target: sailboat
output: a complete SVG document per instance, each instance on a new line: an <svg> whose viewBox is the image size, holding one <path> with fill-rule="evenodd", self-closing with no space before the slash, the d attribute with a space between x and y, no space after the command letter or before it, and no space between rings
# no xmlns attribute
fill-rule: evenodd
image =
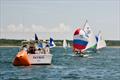
<svg viewBox="0 0 120 80"><path fill-rule="evenodd" d="M63 41L63 48L66 49L67 47L67 43L65 39Z"/></svg>
<svg viewBox="0 0 120 80"><path fill-rule="evenodd" d="M102 36L102 34L100 30L99 33L97 37L96 36L97 44L96 48L97 50L105 47L106 47L106 43Z"/></svg>
<svg viewBox="0 0 120 80"><path fill-rule="evenodd" d="M56 46L54 42L53 38L50 37L50 39L49 44L50 48L56 47Z"/></svg>
<svg viewBox="0 0 120 80"><path fill-rule="evenodd" d="M88 25L88 21L86 20L83 30L84 31L86 36L87 36L87 39L88 43L86 47L83 51L87 50L88 49L94 49L94 47L95 47L97 42L96 41L95 35L94 35L92 30L89 24Z"/></svg>
<svg viewBox="0 0 120 80"><path fill-rule="evenodd" d="M66 55L67 43L65 39L64 38L63 43L64 52Z"/></svg>
<svg viewBox="0 0 120 80"><path fill-rule="evenodd" d="M70 48L71 47L69 42L68 41L67 47Z"/></svg>
<svg viewBox="0 0 120 80"><path fill-rule="evenodd" d="M84 52L83 50L86 48L88 43L86 34L85 33L82 29L79 28L75 30L73 37L73 52L76 54L80 54L78 55L83 56Z"/></svg>
<svg viewBox="0 0 120 80"><path fill-rule="evenodd" d="M18 66L28 66L34 64L51 64L52 58L52 54L50 54L50 50L48 45L47 47L47 43L45 48L44 48L42 43L46 43L47 42L42 41L42 42L38 40L38 38L36 34L35 35L35 40L31 41L33 40L29 41L26 41L22 42L22 47L20 51L19 51L13 61L13 65ZM35 45L36 44L38 45L37 49Z"/></svg>

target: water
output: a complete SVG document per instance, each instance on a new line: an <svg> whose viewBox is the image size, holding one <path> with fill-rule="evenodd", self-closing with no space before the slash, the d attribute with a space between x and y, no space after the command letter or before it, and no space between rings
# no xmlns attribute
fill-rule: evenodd
<svg viewBox="0 0 120 80"><path fill-rule="evenodd" d="M78 57L73 55L72 50L71 48L67 49L66 54L64 53L64 49L62 48L53 48L51 52L52 52L53 56L52 65L34 65L26 67L22 66L21 67L15 66L12 65L12 61L16 54L19 50L19 48L0 48L0 80L120 80L120 48L106 48L96 53L92 52L87 53L90 55L87 57Z"/></svg>

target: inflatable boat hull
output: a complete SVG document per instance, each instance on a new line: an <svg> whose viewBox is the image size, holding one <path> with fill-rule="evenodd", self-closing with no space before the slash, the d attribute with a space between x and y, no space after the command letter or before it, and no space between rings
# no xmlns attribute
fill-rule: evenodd
<svg viewBox="0 0 120 80"><path fill-rule="evenodd" d="M15 58L13 62L13 65L18 66L29 66L30 64L30 60L29 62L28 56L26 51L23 50L19 52L18 53Z"/></svg>

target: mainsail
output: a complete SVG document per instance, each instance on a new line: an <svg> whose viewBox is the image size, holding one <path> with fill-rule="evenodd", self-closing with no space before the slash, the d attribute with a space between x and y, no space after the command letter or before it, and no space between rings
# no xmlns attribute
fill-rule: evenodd
<svg viewBox="0 0 120 80"><path fill-rule="evenodd" d="M67 49L65 48L67 48L67 43L65 39L63 41L63 48Z"/></svg>
<svg viewBox="0 0 120 80"><path fill-rule="evenodd" d="M50 37L49 45L51 49L52 48L56 46L54 42L53 38Z"/></svg>
<svg viewBox="0 0 120 80"><path fill-rule="evenodd" d="M82 29L78 28L80 29L76 29L74 33L73 40L73 50L75 51L82 52L83 49L85 49L88 43L87 39L85 35L85 33Z"/></svg>
<svg viewBox="0 0 120 80"><path fill-rule="evenodd" d="M106 45L105 41L102 37L102 35L101 31L100 31L97 38L96 37L97 41L97 45L96 49L98 49L106 47Z"/></svg>
<svg viewBox="0 0 120 80"><path fill-rule="evenodd" d="M96 46L96 40L95 35L94 35L92 30L91 30L90 26L87 21L86 22L83 29L85 33L85 34L87 37L88 43L85 49L84 50L92 48L95 46Z"/></svg>
<svg viewBox="0 0 120 80"><path fill-rule="evenodd" d="M35 32L35 40L38 40L37 34Z"/></svg>

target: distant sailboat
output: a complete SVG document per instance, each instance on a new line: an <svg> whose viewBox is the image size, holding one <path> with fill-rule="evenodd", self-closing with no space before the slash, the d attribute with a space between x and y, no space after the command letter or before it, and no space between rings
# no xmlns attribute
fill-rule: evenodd
<svg viewBox="0 0 120 80"><path fill-rule="evenodd" d="M92 29L91 31L90 24L89 26L87 19L86 22L84 26L83 31L84 31L86 36L87 36L88 43L86 47L83 51L88 50L86 49L91 49L96 45L96 41L95 34L94 36Z"/></svg>
<svg viewBox="0 0 120 80"><path fill-rule="evenodd" d="M50 39L49 44L50 48L56 47L56 46L54 42L53 38L50 37Z"/></svg>
<svg viewBox="0 0 120 80"><path fill-rule="evenodd" d="M101 30L96 38L97 42L97 44L96 49L100 49L106 47L106 43L102 36Z"/></svg>
<svg viewBox="0 0 120 80"><path fill-rule="evenodd" d="M69 42L68 41L67 47L71 47Z"/></svg>
<svg viewBox="0 0 120 80"><path fill-rule="evenodd" d="M65 39L63 41L63 48L66 49L67 47L67 43Z"/></svg>

